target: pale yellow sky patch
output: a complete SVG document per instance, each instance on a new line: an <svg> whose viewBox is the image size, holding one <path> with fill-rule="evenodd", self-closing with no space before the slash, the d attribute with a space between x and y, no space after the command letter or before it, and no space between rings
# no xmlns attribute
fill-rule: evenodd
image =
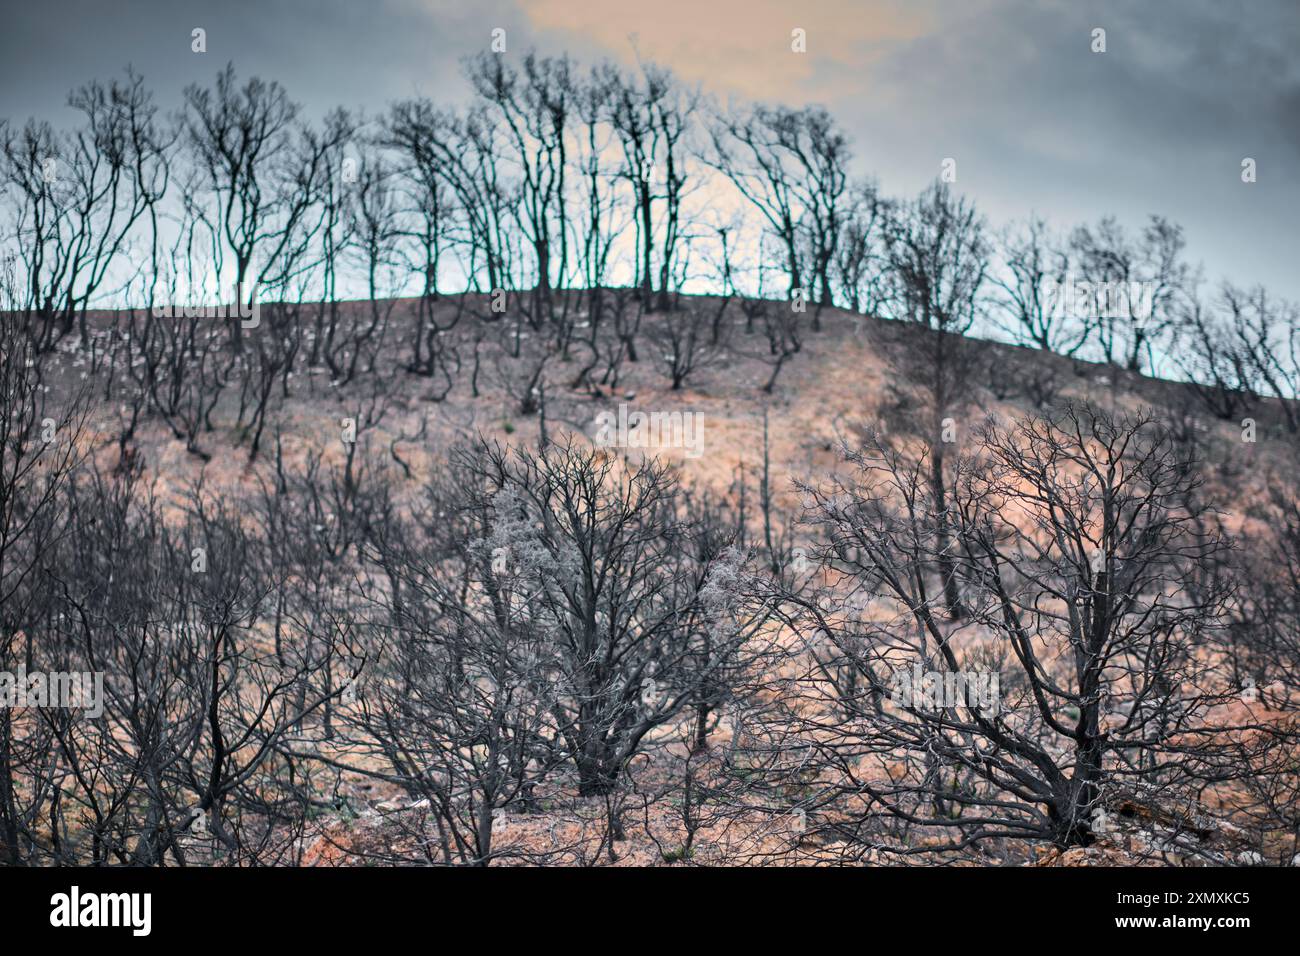
<svg viewBox="0 0 1300 956"><path fill-rule="evenodd" d="M895 43L927 34L932 25L916 5L890 0L828 0L806 3L752 0L522 0L518 3L536 29L566 34L580 42L585 40L631 63L638 52L646 60L671 66L682 79L702 82L712 91L761 99L792 99L829 96L845 91L834 89L836 75L865 66ZM807 53L798 54L791 51L792 29L806 30Z"/></svg>

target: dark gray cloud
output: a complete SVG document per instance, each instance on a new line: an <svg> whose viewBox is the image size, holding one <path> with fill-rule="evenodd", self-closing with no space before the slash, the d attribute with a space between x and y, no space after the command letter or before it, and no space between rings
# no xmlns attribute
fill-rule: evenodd
<svg viewBox="0 0 1300 956"><path fill-rule="evenodd" d="M527 21L509 2L421 3L396 0L349 2L229 0L225 2L124 0L52 0L46 3L26 4L7 12L0 67L0 117L59 116L69 89L88 80L117 74L129 64L146 77L162 103L178 105L182 88L191 82L208 83L228 60L240 74L276 79L312 113L338 105L379 110L390 100L418 93L455 96L464 92L459 76L459 58L489 42L490 24L507 23L528 43ZM207 31L207 53L191 52L191 31L198 26Z"/></svg>
<svg viewBox="0 0 1300 956"><path fill-rule="evenodd" d="M1264 281L1295 298L1296 218L1300 205L1300 67L1292 53L1300 42L1300 9L1290 0L1244 4L1192 0L1175 3L979 3L964 5L962 15L937 15L934 31L894 50L870 72L873 92L860 98L848 96L835 109L860 136L859 148L890 189L911 190L933 177L943 156L958 159L958 181L996 219L1038 211L1063 224L1112 212L1135 223L1151 212L1166 214L1187 227L1191 252L1213 277L1225 273L1241 282ZM1259 181L1243 185L1239 166L1244 156L1258 161ZM1093 27L1106 29L1107 51L1093 54L1089 44Z"/></svg>

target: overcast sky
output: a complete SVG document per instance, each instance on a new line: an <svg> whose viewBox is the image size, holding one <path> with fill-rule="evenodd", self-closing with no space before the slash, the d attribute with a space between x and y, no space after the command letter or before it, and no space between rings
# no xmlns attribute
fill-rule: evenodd
<svg viewBox="0 0 1300 956"><path fill-rule="evenodd" d="M912 193L934 178L944 157L957 159L957 186L976 201L995 224L1036 211L1063 227L1110 212L1135 225L1154 211L1185 225L1192 259L1204 263L1209 277L1264 283L1278 293L1299 300L1297 224L1300 219L1300 17L1298 0L1149 0L1124 2L831 0L779 3L774 0L332 0L251 0L144 2L140 0L43 0L10 6L0 30L0 118L68 120L64 99L72 86L135 66L169 107L189 82L208 83L228 59L240 74L278 79L313 115L336 103L377 113L392 99L420 93L451 101L465 96L458 60L489 44L492 28L505 28L511 57L532 46L590 63L609 57L632 63L638 53L716 94L826 105L852 135L859 172L875 175L888 194ZM790 33L796 26L807 32L807 54L791 53ZM191 30L207 30L207 54L191 53ZM1258 182L1242 184L1241 161L1256 159ZM1093 29L1106 29L1106 53L1091 52Z"/></svg>

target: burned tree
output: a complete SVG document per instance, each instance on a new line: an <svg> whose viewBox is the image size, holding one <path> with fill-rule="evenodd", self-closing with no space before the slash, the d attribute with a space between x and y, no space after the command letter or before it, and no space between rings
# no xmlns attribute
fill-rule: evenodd
<svg viewBox="0 0 1300 956"><path fill-rule="evenodd" d="M679 512L675 479L666 467L653 461L638 467L568 441L534 451L487 448L472 467L511 510L496 519L522 523L529 539L523 556L537 564L522 571L537 593L532 603L532 626L544 631L559 697L552 716L584 795L606 794L618 785L630 759L648 744L651 733L695 702L698 682L719 670L738 653L738 631L704 646L701 615L707 601L713 554L693 554L694 522Z"/></svg>
<svg viewBox="0 0 1300 956"><path fill-rule="evenodd" d="M840 669L810 668L806 685L827 717L807 717L805 743L848 774L825 795L829 828L868 841L872 812L885 813L911 831L937 832L941 836L889 852L938 852L1001 839L1047 841L1063 848L1092 842L1098 816L1121 795L1177 806L1204 776L1225 773L1235 731L1212 714L1236 691L1224 678L1224 660L1204 649L1222 622L1225 590L1185 588L1187 571L1222 552L1227 542L1198 520L1208 507L1196 501L1197 472L1182 467L1168 433L1148 417L1112 417L1091 407L1071 407L1053 419L982 426L976 448L957 464L945 539L929 502L924 471L875 435L847 453L855 475L809 491L834 594L825 605L803 600L800 624L837 651ZM967 618L957 627L934 613L939 587L931 570L941 549L950 549L966 587ZM874 613L846 615L844 595L861 587L874 603Z"/></svg>
<svg viewBox="0 0 1300 956"><path fill-rule="evenodd" d="M1069 250L1053 237L1046 221L1033 216L1022 225L1009 227L998 239L1001 270L990 277L998 289L997 303L1003 316L1001 325L1016 338L1044 350L1072 356L1084 346L1094 331L1086 309L1082 314L1071 314L1065 293L1072 276Z"/></svg>
<svg viewBox="0 0 1300 956"><path fill-rule="evenodd" d="M1121 363L1128 371L1140 371L1147 365L1152 347L1160 343L1175 322L1177 295L1189 273L1182 256L1185 243L1181 227L1159 216L1151 216L1147 224L1134 239L1114 217L1105 217L1094 226L1078 226L1071 235L1070 244L1079 274L1072 293L1076 309L1092 323L1093 337L1106 362Z"/></svg>
<svg viewBox="0 0 1300 956"><path fill-rule="evenodd" d="M47 123L29 122L19 133L0 127L0 182L11 184L11 228L21 268L22 295L16 304L25 327L40 351L47 351L79 321L83 347L90 344L85 312L109 279L116 260L136 239L147 239L156 249L159 207L171 175L167 133L157 118L157 108L139 76L129 72L125 81L89 84L71 92L68 103L85 117L85 125L60 136ZM137 235L147 227L147 236Z"/></svg>
<svg viewBox="0 0 1300 956"><path fill-rule="evenodd" d="M972 345L965 336L975 322L980 292L986 276L989 251L983 232L983 220L972 205L941 183L935 183L913 202L894 208L885 229L892 284L889 306L892 317L914 326L894 361L903 382L914 384L922 399L915 411L907 411L908 399L900 399L899 423L924 440L929 486L940 542L936 557L942 571L944 600L950 615L957 618L962 612L958 581L946 541L948 482L946 471L947 446L957 443L958 417L971 393Z"/></svg>

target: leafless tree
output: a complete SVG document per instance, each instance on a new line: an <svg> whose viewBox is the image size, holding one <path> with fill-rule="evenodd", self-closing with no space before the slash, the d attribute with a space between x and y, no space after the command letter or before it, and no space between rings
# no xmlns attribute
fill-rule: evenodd
<svg viewBox="0 0 1300 956"><path fill-rule="evenodd" d="M855 312L876 315L882 313L887 287L887 256L883 238L883 228L889 211L889 201L880 195L874 183L859 183L851 190L838 242L832 247L834 283L845 306Z"/></svg>
<svg viewBox="0 0 1300 956"><path fill-rule="evenodd" d="M759 105L742 114L715 114L710 129L712 149L708 159L760 213L784 249L792 299L798 289L805 298L821 306L834 304L831 270L849 212L846 199L849 150L847 140L824 109L810 107L800 110ZM815 283L816 289L805 288L805 282Z"/></svg>
<svg viewBox="0 0 1300 956"><path fill-rule="evenodd" d="M954 194L946 184L936 182L912 203L895 207L886 227L886 240L894 289L890 306L893 317L919 327L895 360L902 382L914 383L924 398L917 410L900 416L900 422L920 436L925 443L930 489L940 543L937 557L943 570L944 598L950 615L960 616L962 608L954 566L945 543L948 487L945 467L948 446L956 442L960 407L969 397L972 356L970 342L963 336L974 324L982 285L986 277L989 251L983 232L983 220L971 204Z"/></svg>
<svg viewBox="0 0 1300 956"><path fill-rule="evenodd" d="M252 304L265 274L274 268L300 219L307 214L312 195L293 188L298 170L289 158L298 108L279 84L252 78L240 88L232 64L227 65L210 89L194 84L186 88L185 130L191 158L210 197L213 227L232 256L238 303ZM232 325L237 349L242 345L241 325ZM213 267L219 269L222 262L214 260Z"/></svg>
<svg viewBox="0 0 1300 956"><path fill-rule="evenodd" d="M1084 346L1093 332L1089 315L1070 315L1064 291L1073 277L1068 248L1052 236L1048 223L1040 217L1032 216L1023 223L1006 229L999 238L998 248L1001 270L991 274L991 281L999 288L998 305L1004 317L1000 325L1022 342L1072 357Z"/></svg>
<svg viewBox="0 0 1300 956"><path fill-rule="evenodd" d="M82 343L88 345L87 308L111 277L115 259L135 241L156 243L159 204L167 188L170 166L168 135L157 117L157 108L139 76L129 71L124 81L115 80L106 86L95 81L70 93L69 105L83 115L85 125L63 135L57 134L48 123L29 122L19 133L2 127L0 182L9 183L12 239L21 268L22 297L17 304L24 324L39 350L46 351L79 320ZM152 227L152 233L140 236L141 227Z"/></svg>
<svg viewBox="0 0 1300 956"><path fill-rule="evenodd" d="M530 314L537 328L551 319L552 289L565 285L568 233L565 205L568 137L575 94L572 62L566 57L555 58L526 54L521 73L495 54L483 53L467 62L467 73L476 91L488 106L491 118L499 125L502 148L517 171L518 200L513 206L515 217L534 255L535 287Z"/></svg>
<svg viewBox="0 0 1300 956"><path fill-rule="evenodd" d="M1206 407L1215 415L1228 420L1252 408L1263 398L1273 399L1289 432L1296 432L1297 422L1291 399L1297 394L1297 331L1300 327L1300 313L1293 304L1271 297L1262 286L1247 290L1225 282L1208 302L1193 285L1180 298L1180 320L1175 336L1177 363Z"/></svg>
<svg viewBox="0 0 1300 956"><path fill-rule="evenodd" d="M722 355L709 336L710 317L700 308L692 304L684 308L666 313L656 318L648 333L654 353L653 357L669 379L673 390L680 390L692 374L719 361Z"/></svg>
<svg viewBox="0 0 1300 956"><path fill-rule="evenodd" d="M1222 551L1226 542L1197 522L1204 505L1186 506L1198 476L1179 465L1166 432L1148 417L1110 417L1092 407L1071 407L1055 418L981 427L978 448L956 465L949 544L941 540L923 469L875 435L847 453L855 476L808 490L835 596L825 608L803 598L798 626L818 633L840 667L813 666L808 673L808 693L824 702L805 720L807 745L845 773L821 799L827 828L858 843L880 845L872 830L873 813L884 812L910 828L950 835L886 847L896 853L936 852L1004 839L1045 840L1065 848L1093 841L1096 813L1124 793L1175 802L1230 751L1234 731L1210 715L1234 690L1221 682L1223 661L1197 652L1222 623L1224 590L1191 591L1184 585L1187 569ZM968 622L953 628L936 615L935 557L946 550L954 554L967 591ZM851 613L847 597L861 590L868 596L865 613ZM978 686L980 672L997 682Z"/></svg>
<svg viewBox="0 0 1300 956"><path fill-rule="evenodd" d="M1069 240L1081 284L1074 287L1074 302L1092 321L1095 340L1105 361L1122 364L1131 371L1142 371L1150 349L1161 341L1174 324L1177 293L1187 279L1188 269L1182 258L1185 243L1181 227L1153 214L1136 239L1113 217L1104 217L1094 226L1078 226Z"/></svg>

